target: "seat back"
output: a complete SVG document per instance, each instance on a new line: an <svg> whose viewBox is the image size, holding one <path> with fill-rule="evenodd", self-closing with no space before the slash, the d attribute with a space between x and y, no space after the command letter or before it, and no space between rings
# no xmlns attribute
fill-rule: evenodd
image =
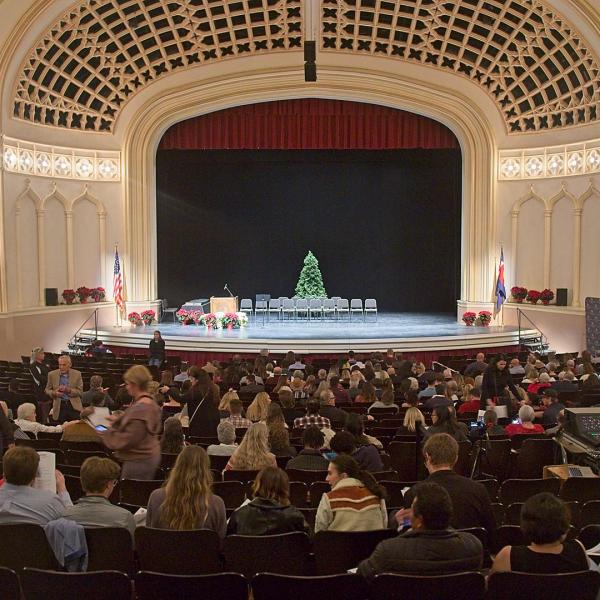
<svg viewBox="0 0 600 600"><path fill-rule="evenodd" d="M580 517L580 526L584 527L588 525L600 525L600 500L594 500L585 502L581 508Z"/></svg>
<svg viewBox="0 0 600 600"><path fill-rule="evenodd" d="M17 574L11 569L0 567L0 590L2 590L2 596L3 600L20 600L21 597L19 581Z"/></svg>
<svg viewBox="0 0 600 600"><path fill-rule="evenodd" d="M287 298L283 300L282 305L283 310L288 311L293 311L295 307L294 302L294 300Z"/></svg>
<svg viewBox="0 0 600 600"><path fill-rule="evenodd" d="M500 488L498 496L500 502L506 506L516 502L524 502L530 497L539 493L545 492L558 495L560 488L560 480L557 478L548 478L544 479L511 479L504 481Z"/></svg>
<svg viewBox="0 0 600 600"><path fill-rule="evenodd" d="M350 569L355 567L363 560L370 556L379 542L398 536L397 530L389 529L368 531L320 531L316 533L313 544L317 574L322 575L345 573Z"/></svg>
<svg viewBox="0 0 600 600"><path fill-rule="evenodd" d="M334 311L335 307L335 301L332 299L324 299L322 305L324 310Z"/></svg>
<svg viewBox="0 0 600 600"><path fill-rule="evenodd" d="M376 600L483 600L485 593L485 579L482 574L473 572L431 576L419 576L388 574L377 575L372 583L370 598Z"/></svg>
<svg viewBox="0 0 600 600"><path fill-rule="evenodd" d="M418 453L416 442L403 442L393 441L388 446L387 451L390 455L392 468L398 472L399 478L402 481L408 480L413 481L417 480L419 462L422 462L422 458Z"/></svg>
<svg viewBox="0 0 600 600"><path fill-rule="evenodd" d="M120 483L120 501L127 504L132 504L140 506L147 506L149 497L152 492L153 491L160 488L163 484L163 480L147 480L123 479Z"/></svg>
<svg viewBox="0 0 600 600"><path fill-rule="evenodd" d="M490 550L492 554L497 554L504 546L517 546L524 545L525 541L521 528L516 525L502 525L496 529L496 530L490 544Z"/></svg>
<svg viewBox="0 0 600 600"><path fill-rule="evenodd" d="M253 306L252 300L250 299L242 299L240 303L240 311L247 311L252 312Z"/></svg>
<svg viewBox="0 0 600 600"><path fill-rule="evenodd" d="M244 502L246 495L246 488L245 484L239 481L224 481L222 482L213 482L212 486L212 490L214 494L222 498L225 504L226 509L235 510Z"/></svg>
<svg viewBox="0 0 600 600"><path fill-rule="evenodd" d="M565 501L578 501L582 503L595 500L600 500L600 478L596 477L571 477L564 481L561 487L559 497Z"/></svg>
<svg viewBox="0 0 600 600"><path fill-rule="evenodd" d="M502 439L498 440L490 439L481 442L482 450L480 454L481 466L481 471L496 478L501 482L508 476L511 459L511 443L509 439Z"/></svg>
<svg viewBox="0 0 600 600"><path fill-rule="evenodd" d="M220 546L220 539L215 531L204 529L180 531L139 527L135 530L135 545L139 560L141 570L180 575L200 575L217 573L222 570L219 556Z"/></svg>
<svg viewBox="0 0 600 600"><path fill-rule="evenodd" d="M302 311L306 311L308 308L308 300L304 298L297 298L295 302L296 309Z"/></svg>
<svg viewBox="0 0 600 600"><path fill-rule="evenodd" d="M271 299L269 302L269 310L279 310L280 306L280 302L279 299Z"/></svg>
<svg viewBox="0 0 600 600"><path fill-rule="evenodd" d="M344 298L340 298L337 302L337 307L338 311L348 311L349 309L349 303L348 299Z"/></svg>
<svg viewBox="0 0 600 600"><path fill-rule="evenodd" d="M542 598L546 600L563 600L567 598L577 598L577 600L595 600L600 586L600 573L593 571L582 571L584 572L555 574L548 575L544 574L531 574L511 572L492 573L488 581L488 600L530 600L534 598Z"/></svg>
<svg viewBox="0 0 600 600"><path fill-rule="evenodd" d="M101 527L97 528L86 528L85 532L88 549L88 571L108 571L112 570L125 572L131 576L134 572L134 564L133 541L128 529L121 527Z"/></svg>
<svg viewBox="0 0 600 600"><path fill-rule="evenodd" d="M41 569L59 570L60 567L48 542L42 526L34 524L1 524L0 529L0 566L19 572L25 567L29 567Z"/></svg>
<svg viewBox="0 0 600 600"><path fill-rule="evenodd" d="M27 568L20 574L20 579L25 598L30 599L44 598L44 600L80 600L84 598L88 600L131 600L132 588L130 579L123 573L115 571L103 571L91 573L67 573Z"/></svg>
<svg viewBox="0 0 600 600"><path fill-rule="evenodd" d="M346 573L328 576L310 577L279 575L268 573L260 573L252 578L252 588L254 600L281 600L285 589L285 597L290 600L330 600L335 597L342 598L346 600L363 600L369 595L364 579L356 575Z"/></svg>
<svg viewBox="0 0 600 600"><path fill-rule="evenodd" d="M254 481L259 471L257 470L226 470L223 474L224 481L234 481L249 482Z"/></svg>
<svg viewBox="0 0 600 600"><path fill-rule="evenodd" d="M137 600L177 600L197 598L204 598L212 600L248 600L248 582L243 576L237 573L222 573L206 575L177 575L140 571L135 575L135 587Z"/></svg>
<svg viewBox="0 0 600 600"><path fill-rule="evenodd" d="M321 309L323 305L323 300L319 298L312 298L311 300L310 298L309 306L311 310L321 310Z"/></svg>
<svg viewBox="0 0 600 600"><path fill-rule="evenodd" d="M109 458L107 451L97 450L88 451L78 450L66 450L65 455L66 464L76 466L81 466L86 459L93 456L98 456L102 458Z"/></svg>
<svg viewBox="0 0 600 600"><path fill-rule="evenodd" d="M363 310L363 304L361 299L351 299L350 306L351 310Z"/></svg>
<svg viewBox="0 0 600 600"><path fill-rule="evenodd" d="M266 311L267 309L267 302L263 300L257 300L255 306L255 312L260 311Z"/></svg>
<svg viewBox="0 0 600 600"><path fill-rule="evenodd" d="M385 480L379 480L379 482L385 489L387 493L387 498L386 503L389 508L403 508L403 493L404 485L401 481Z"/></svg>
<svg viewBox="0 0 600 600"><path fill-rule="evenodd" d="M234 535L226 537L223 548L227 570L241 573L249 578L260 572L266 572L293 575L306 575L310 546L309 538L305 533L295 532L283 534L266 536L248 536Z"/></svg>
<svg viewBox="0 0 600 600"><path fill-rule="evenodd" d="M364 309L367 310L377 310L377 304L376 299L368 298L366 299L365 300Z"/></svg>
<svg viewBox="0 0 600 600"><path fill-rule="evenodd" d="M323 470L308 470L294 469L290 469L286 471L290 481L299 481L308 484L318 481L324 481L327 475L327 471Z"/></svg>

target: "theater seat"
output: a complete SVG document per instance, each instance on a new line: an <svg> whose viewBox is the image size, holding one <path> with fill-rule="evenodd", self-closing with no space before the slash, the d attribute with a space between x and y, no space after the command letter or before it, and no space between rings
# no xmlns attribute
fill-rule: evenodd
<svg viewBox="0 0 600 600"><path fill-rule="evenodd" d="M351 574L342 574L326 576L310 577L278 575L269 573L262 573L255 576L252 580L252 589L254 600L282 600L285 596L285 600L331 600L336 597L345 600L364 600L368 595L365 582L361 577Z"/></svg>
<svg viewBox="0 0 600 600"><path fill-rule="evenodd" d="M376 576L372 584L370 596L371 600L483 600L485 596L485 577L479 573L473 572L460 573L434 576L416 576L393 574L384 574Z"/></svg>
<svg viewBox="0 0 600 600"><path fill-rule="evenodd" d="M135 577L136 600L176 600L200 598L215 600L248 600L248 581L239 573L221 573L209 575L173 575L144 571L139 571Z"/></svg>
<svg viewBox="0 0 600 600"><path fill-rule="evenodd" d="M21 596L20 591L18 575L11 569L0 567L0 584L1 596L3 600L20 600Z"/></svg>

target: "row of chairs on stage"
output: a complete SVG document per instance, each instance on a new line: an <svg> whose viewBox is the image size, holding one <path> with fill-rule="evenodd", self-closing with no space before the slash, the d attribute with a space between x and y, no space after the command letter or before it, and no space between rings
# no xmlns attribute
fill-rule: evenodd
<svg viewBox="0 0 600 600"><path fill-rule="evenodd" d="M261 315L269 320L271 316L275 315L277 319L295 319L302 318L310 320L314 318L321 319L329 318L338 319L346 315L348 319L352 320L353 315L361 317L364 321L370 313L377 319L377 299L368 298L364 300L355 298L350 300L340 297L307 299L295 297L280 297L267 300L257 300L254 305L252 300L247 298L241 300L240 311L245 312L249 315L257 316Z"/></svg>

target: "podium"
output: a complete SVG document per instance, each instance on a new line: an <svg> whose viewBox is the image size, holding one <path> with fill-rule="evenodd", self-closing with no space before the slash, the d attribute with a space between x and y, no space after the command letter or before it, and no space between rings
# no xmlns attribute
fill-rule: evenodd
<svg viewBox="0 0 600 600"><path fill-rule="evenodd" d="M238 311L238 297L214 297L214 296L210 298L210 312L213 313L221 312L226 313L234 313Z"/></svg>

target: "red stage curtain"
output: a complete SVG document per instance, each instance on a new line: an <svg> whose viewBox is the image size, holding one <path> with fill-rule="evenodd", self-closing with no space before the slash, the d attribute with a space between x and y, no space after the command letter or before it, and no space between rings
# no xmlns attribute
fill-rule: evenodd
<svg viewBox="0 0 600 600"><path fill-rule="evenodd" d="M458 148L459 144L453 133L441 123L423 116L373 104L321 99L297 99L253 104L210 113L175 124L163 136L159 149L165 150L204 149L359 149L368 150L417 148L434 149Z"/></svg>

